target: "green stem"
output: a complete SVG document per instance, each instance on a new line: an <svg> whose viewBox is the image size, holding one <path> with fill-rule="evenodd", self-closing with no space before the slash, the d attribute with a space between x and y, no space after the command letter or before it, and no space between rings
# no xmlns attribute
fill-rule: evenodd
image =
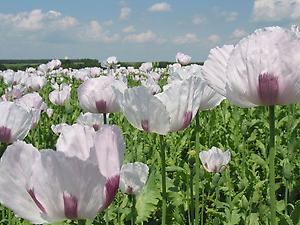
<svg viewBox="0 0 300 225"><path fill-rule="evenodd" d="M109 225L108 210L107 208L105 212L105 217L106 225Z"/></svg>
<svg viewBox="0 0 300 225"><path fill-rule="evenodd" d="M284 199L285 203L285 215L288 215L288 191L289 187L288 184L288 180L286 179L284 179L285 187L285 195Z"/></svg>
<svg viewBox="0 0 300 225"><path fill-rule="evenodd" d="M166 183L166 169L165 152L165 148L164 139L163 135L160 135L160 148L161 166L162 184L162 225L166 225L166 206L167 200Z"/></svg>
<svg viewBox="0 0 300 225"><path fill-rule="evenodd" d="M105 113L103 113L103 120L104 124L107 124L107 114Z"/></svg>
<svg viewBox="0 0 300 225"><path fill-rule="evenodd" d="M271 225L276 225L276 205L275 186L275 157L276 153L275 144L275 106L273 105L269 107L269 127L270 131L269 154L269 183L270 199L271 219Z"/></svg>
<svg viewBox="0 0 300 225"><path fill-rule="evenodd" d="M189 206L190 210L190 219L191 223L190 224L194 223L194 198L193 183L193 170L191 167L190 169L189 183L190 189L190 208Z"/></svg>
<svg viewBox="0 0 300 225"><path fill-rule="evenodd" d="M195 138L196 144L195 142L196 160L196 167L195 186L195 225L198 225L199 223L200 216L199 209L199 199L200 181L200 160L199 156L200 148L199 138L200 128L199 117L199 113L197 113L195 117L196 123L195 134ZM202 220L201 224L203 222Z"/></svg>
<svg viewBox="0 0 300 225"><path fill-rule="evenodd" d="M80 220L78 220L78 225L85 225L86 224L86 220L82 219Z"/></svg>
<svg viewBox="0 0 300 225"><path fill-rule="evenodd" d="M204 209L205 201L205 186L203 182L202 185L202 199L201 214L201 225L204 225L204 213L205 207Z"/></svg>
<svg viewBox="0 0 300 225"><path fill-rule="evenodd" d="M135 225L135 221L136 213L135 208L136 202L135 195L130 195L130 199L132 204L131 208L132 214L131 221L131 225Z"/></svg>

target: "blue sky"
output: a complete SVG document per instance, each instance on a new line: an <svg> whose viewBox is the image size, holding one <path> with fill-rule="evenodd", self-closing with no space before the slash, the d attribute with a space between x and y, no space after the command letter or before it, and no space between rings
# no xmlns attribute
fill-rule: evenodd
<svg viewBox="0 0 300 225"><path fill-rule="evenodd" d="M235 43L255 30L260 27L277 25L287 27L299 21L300 17L300 0L212 0L174 1L126 0L117 1L81 0L74 1L68 0L12 0L0 2L0 59L6 59L19 58L23 59L30 58L62 58L66 56L70 58L95 58L101 61L112 55L117 56L119 61L143 61L174 60L175 54L179 51L192 56L193 61L202 61L206 59L210 49L218 45Z"/></svg>

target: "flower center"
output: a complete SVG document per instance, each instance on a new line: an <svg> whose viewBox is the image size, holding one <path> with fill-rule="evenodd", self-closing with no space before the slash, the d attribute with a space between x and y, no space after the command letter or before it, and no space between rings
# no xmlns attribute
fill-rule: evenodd
<svg viewBox="0 0 300 225"><path fill-rule="evenodd" d="M264 74L260 74L258 78L258 93L261 100L265 105L274 105L276 104L279 92L279 90L278 77L277 77L272 74L266 73L262 73Z"/></svg>
<svg viewBox="0 0 300 225"><path fill-rule="evenodd" d="M96 101L96 107L99 113L107 113L107 110L106 101L102 100L98 100L100 101Z"/></svg>
<svg viewBox="0 0 300 225"><path fill-rule="evenodd" d="M147 120L142 120L141 125L144 131L149 132L150 131L149 126L149 121Z"/></svg>
<svg viewBox="0 0 300 225"><path fill-rule="evenodd" d="M78 217L77 207L78 205L78 201L76 197L66 192L64 192L63 195L64 206L64 210L65 216L69 219L77 219Z"/></svg>
<svg viewBox="0 0 300 225"><path fill-rule="evenodd" d="M8 127L1 126L0 129L0 142L5 143L7 144L11 142L11 129L7 128Z"/></svg>

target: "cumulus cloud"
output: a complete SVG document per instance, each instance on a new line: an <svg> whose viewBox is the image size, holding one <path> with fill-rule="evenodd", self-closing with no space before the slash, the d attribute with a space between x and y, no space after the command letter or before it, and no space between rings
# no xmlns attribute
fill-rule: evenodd
<svg viewBox="0 0 300 225"><path fill-rule="evenodd" d="M77 19L73 17L64 15L60 12L52 10L45 12L39 9L35 9L29 12L21 12L14 14L6 14L0 13L0 21L1 19L0 28L2 39L12 39L15 41L29 40L39 42L37 41L46 40L51 42L62 41L76 41L85 42L87 41L109 43L119 40L119 34L111 34L107 27L112 21L104 22L102 26L99 21L92 21L85 23L79 23ZM103 25L106 27L104 30Z"/></svg>
<svg viewBox="0 0 300 225"><path fill-rule="evenodd" d="M154 41L157 37L157 36L153 31L149 30L148 31L136 34L132 34L125 37L125 39L126 41L142 43Z"/></svg>
<svg viewBox="0 0 300 225"><path fill-rule="evenodd" d="M234 11L230 12L224 11L220 14L225 18L225 20L229 22L234 21L236 20L239 15L239 13Z"/></svg>
<svg viewBox="0 0 300 225"><path fill-rule="evenodd" d="M97 21L93 20L78 33L78 36L80 40L85 41L102 42L107 43L111 43L119 40L119 35L117 34L110 34L107 30L103 29L102 25Z"/></svg>
<svg viewBox="0 0 300 225"><path fill-rule="evenodd" d="M154 4L148 8L148 11L153 12L166 12L171 11L171 5L165 2L162 2Z"/></svg>
<svg viewBox="0 0 300 225"><path fill-rule="evenodd" d="M300 0L279 0L273 1L275 0L255 0L253 10L253 20L256 21L279 21L283 19L288 19L295 20L300 18Z"/></svg>
<svg viewBox="0 0 300 225"><path fill-rule="evenodd" d="M213 44L218 44L216 43L220 42L221 39L220 36L219 36L215 34L211 35L207 38L209 42Z"/></svg>
<svg viewBox="0 0 300 225"><path fill-rule="evenodd" d="M48 10L47 16L48 14L49 18L56 18L61 16L61 13L57 11L51 10L49 12Z"/></svg>
<svg viewBox="0 0 300 225"><path fill-rule="evenodd" d="M52 10L45 13L39 9L35 9L29 12L22 12L15 14L6 14L0 13L0 18L2 27L4 25L8 26L13 29L27 31L35 31L45 29L49 29L56 30L68 28L76 26L78 22L74 17L64 16L59 12Z"/></svg>
<svg viewBox="0 0 300 225"><path fill-rule="evenodd" d="M129 25L131 26L128 26L122 29L123 32L126 33L131 33L135 31L135 29L133 25Z"/></svg>
<svg viewBox="0 0 300 225"><path fill-rule="evenodd" d="M245 30L237 28L237 29L234 30L231 35L231 38L238 39L240 39L244 37L248 34Z"/></svg>
<svg viewBox="0 0 300 225"><path fill-rule="evenodd" d="M190 44L199 42L199 39L196 34L192 33L187 33L181 36L178 36L173 39L173 43L176 44L182 45L183 44Z"/></svg>
<svg viewBox="0 0 300 225"><path fill-rule="evenodd" d="M198 25L202 24L206 22L206 18L202 16L194 16L192 22L194 23L192 24Z"/></svg>
<svg viewBox="0 0 300 225"><path fill-rule="evenodd" d="M115 23L111 20L106 20L108 21L104 21L103 24L103 25L107 26L111 26Z"/></svg>
<svg viewBox="0 0 300 225"><path fill-rule="evenodd" d="M122 7L121 10L119 18L122 20L124 20L128 18L130 16L131 12L131 8L127 7Z"/></svg>

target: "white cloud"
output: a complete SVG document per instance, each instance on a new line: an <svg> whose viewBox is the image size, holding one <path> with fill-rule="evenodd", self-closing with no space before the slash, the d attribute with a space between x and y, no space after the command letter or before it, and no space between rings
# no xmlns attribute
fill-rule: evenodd
<svg viewBox="0 0 300 225"><path fill-rule="evenodd" d="M225 20L229 22L234 21L236 20L239 15L239 13L234 11L230 12L224 11L220 14L225 18Z"/></svg>
<svg viewBox="0 0 300 225"><path fill-rule="evenodd" d="M148 11L155 12L166 12L171 11L171 5L165 2L162 2L154 4L148 8Z"/></svg>
<svg viewBox="0 0 300 225"><path fill-rule="evenodd" d="M35 41L37 42L43 40L72 40L86 42L86 41L95 42L111 43L119 40L119 34L113 34L106 28L104 29L102 25L97 21L91 21L87 23L79 23L77 19L73 17L64 15L60 12L52 10L45 12L39 9L36 9L29 12L22 12L14 14L0 14L0 29L3 34L1 38L10 38L16 41L25 39ZM107 21L102 24L108 26L113 23L111 21Z"/></svg>
<svg viewBox="0 0 300 225"><path fill-rule="evenodd" d="M61 16L61 13L57 11L51 10L49 12L48 10L47 16L48 14L49 18L56 18Z"/></svg>
<svg viewBox="0 0 300 225"><path fill-rule="evenodd" d="M131 12L131 8L127 7L122 7L121 10L119 18L122 20L124 20L128 18L130 16Z"/></svg>
<svg viewBox="0 0 300 225"><path fill-rule="evenodd" d="M0 14L0 18L2 25L7 25L11 27L23 30L38 30L42 28L43 26L42 21L44 16L45 16L40 9L36 9L29 12L23 12L16 14Z"/></svg>
<svg viewBox="0 0 300 225"><path fill-rule="evenodd" d="M220 42L221 39L220 36L219 36L215 34L212 34L214 35L210 35L208 38L208 41L212 43L213 44L218 44L216 43Z"/></svg>
<svg viewBox="0 0 300 225"><path fill-rule="evenodd" d="M202 24L206 22L206 18L202 16L194 16L193 18L193 22L192 20L193 24L198 25Z"/></svg>
<svg viewBox="0 0 300 225"><path fill-rule="evenodd" d="M69 28L71 27L75 27L78 23L78 21L73 17L68 16L64 17L54 23L53 25L59 27L61 29Z"/></svg>
<svg viewBox="0 0 300 225"><path fill-rule="evenodd" d="M181 36L178 36L173 39L173 43L178 44L190 44L199 42L199 39L196 34L192 33L187 33Z"/></svg>
<svg viewBox="0 0 300 225"><path fill-rule="evenodd" d="M283 19L290 19L295 20L300 18L300 0L255 0L253 10L253 17L254 21L279 21Z"/></svg>
<svg viewBox="0 0 300 225"><path fill-rule="evenodd" d="M115 42L119 40L119 35L117 34L111 34L101 26L101 25L98 21L92 20L87 26L83 27L83 29L78 34L79 39L83 41L90 41L97 42L110 43Z"/></svg>
<svg viewBox="0 0 300 225"><path fill-rule="evenodd" d="M131 26L128 26L122 29L123 32L126 33L131 33L135 31L135 30L134 26L130 25Z"/></svg>
<svg viewBox="0 0 300 225"><path fill-rule="evenodd" d="M148 31L136 34L132 34L128 35L124 38L124 40L130 42L143 43L152 42L159 43L163 43L166 41L158 36L157 34L150 30L148 30Z"/></svg>
<svg viewBox="0 0 300 225"><path fill-rule="evenodd" d="M39 9L35 9L30 12L22 12L15 14L6 14L0 13L1 26L5 25L12 29L23 31L35 31L48 29L54 30L58 30L76 26L78 22L74 17L64 16L59 12L51 10L45 13L44 13Z"/></svg>
<svg viewBox="0 0 300 225"><path fill-rule="evenodd" d="M115 23L111 20L106 20L108 21L104 21L103 24L103 25L107 26L111 26Z"/></svg>
<svg viewBox="0 0 300 225"><path fill-rule="evenodd" d="M239 39L244 37L248 34L245 30L237 28L238 29L235 29L231 35L231 37L235 39Z"/></svg>

